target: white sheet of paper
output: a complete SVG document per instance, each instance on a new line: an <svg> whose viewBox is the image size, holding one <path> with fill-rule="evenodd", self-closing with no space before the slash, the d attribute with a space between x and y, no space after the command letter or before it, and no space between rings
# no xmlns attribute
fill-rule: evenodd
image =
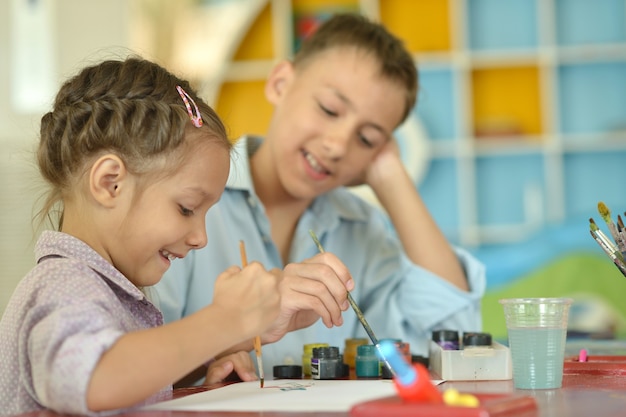
<svg viewBox="0 0 626 417"><path fill-rule="evenodd" d="M265 387L261 389L258 381L237 383L216 389L194 394L181 398L146 406L141 410L228 411L283 411L296 412L300 411L341 412L349 411L352 406L361 402L396 395L395 388L391 380L320 380L305 379L301 380L271 380L265 382ZM437 385L443 381L432 381Z"/></svg>

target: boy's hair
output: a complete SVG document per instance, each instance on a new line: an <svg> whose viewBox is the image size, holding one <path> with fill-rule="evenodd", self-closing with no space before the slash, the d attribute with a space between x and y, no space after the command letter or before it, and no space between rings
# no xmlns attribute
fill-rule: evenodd
<svg viewBox="0 0 626 417"><path fill-rule="evenodd" d="M304 40L293 61L295 67L303 65L318 53L337 47L355 47L372 55L380 64L381 73L385 78L403 85L406 89L405 112L402 119L404 121L415 104L417 94L418 82L418 76L416 66L411 55L406 49L401 41L393 35L382 25L371 21L359 14L336 14L323 23L314 33Z"/></svg>
<svg viewBox="0 0 626 417"><path fill-rule="evenodd" d="M58 227L61 228L63 211L62 202L79 182L88 167L88 162L93 162L104 153L114 153L123 160L129 172L135 174L166 175L178 169L189 152L184 152L191 141L215 141L230 150L232 146L222 122L215 112L191 88L188 82L175 76L157 64L135 57L131 57L124 60L108 60L84 69L64 83L57 94L52 110L41 118L40 139L37 151L37 160L40 173L51 187L38 214L42 223L47 218L52 221L51 212L55 206L60 205ZM176 86L180 86L197 105L204 123L199 129L193 126L188 112ZM185 134L197 129L197 134Z"/></svg>

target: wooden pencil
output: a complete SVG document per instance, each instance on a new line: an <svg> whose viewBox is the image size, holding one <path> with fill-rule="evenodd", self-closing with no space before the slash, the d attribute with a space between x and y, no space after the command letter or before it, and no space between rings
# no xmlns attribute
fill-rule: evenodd
<svg viewBox="0 0 626 417"><path fill-rule="evenodd" d="M262 359L262 355L261 340L260 336L256 336L253 342L257 361L257 365L259 374L260 382L260 387L263 388L264 386L264 373ZM243 241L244 240L240 240L240 251L241 257L242 267L247 267L247 258L245 249L245 245Z"/></svg>

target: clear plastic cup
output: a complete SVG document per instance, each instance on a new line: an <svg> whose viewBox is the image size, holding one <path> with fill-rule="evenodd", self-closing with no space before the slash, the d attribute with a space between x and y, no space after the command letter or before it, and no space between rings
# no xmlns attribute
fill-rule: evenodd
<svg viewBox="0 0 626 417"><path fill-rule="evenodd" d="M517 298L498 300L503 305L513 369L513 379L515 387L521 389L553 389L562 387L564 356L569 309L573 300L569 298Z"/></svg>

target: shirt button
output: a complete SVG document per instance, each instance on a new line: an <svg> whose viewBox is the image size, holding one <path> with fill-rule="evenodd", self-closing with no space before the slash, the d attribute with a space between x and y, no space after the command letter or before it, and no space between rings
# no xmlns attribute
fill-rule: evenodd
<svg viewBox="0 0 626 417"><path fill-rule="evenodd" d="M249 196L247 200L248 200L248 204L252 207L256 207L256 200L253 196Z"/></svg>
<svg viewBox="0 0 626 417"><path fill-rule="evenodd" d="M271 242L271 238L269 236L265 235L263 235L263 238L262 238L264 242L265 243L269 243Z"/></svg>

